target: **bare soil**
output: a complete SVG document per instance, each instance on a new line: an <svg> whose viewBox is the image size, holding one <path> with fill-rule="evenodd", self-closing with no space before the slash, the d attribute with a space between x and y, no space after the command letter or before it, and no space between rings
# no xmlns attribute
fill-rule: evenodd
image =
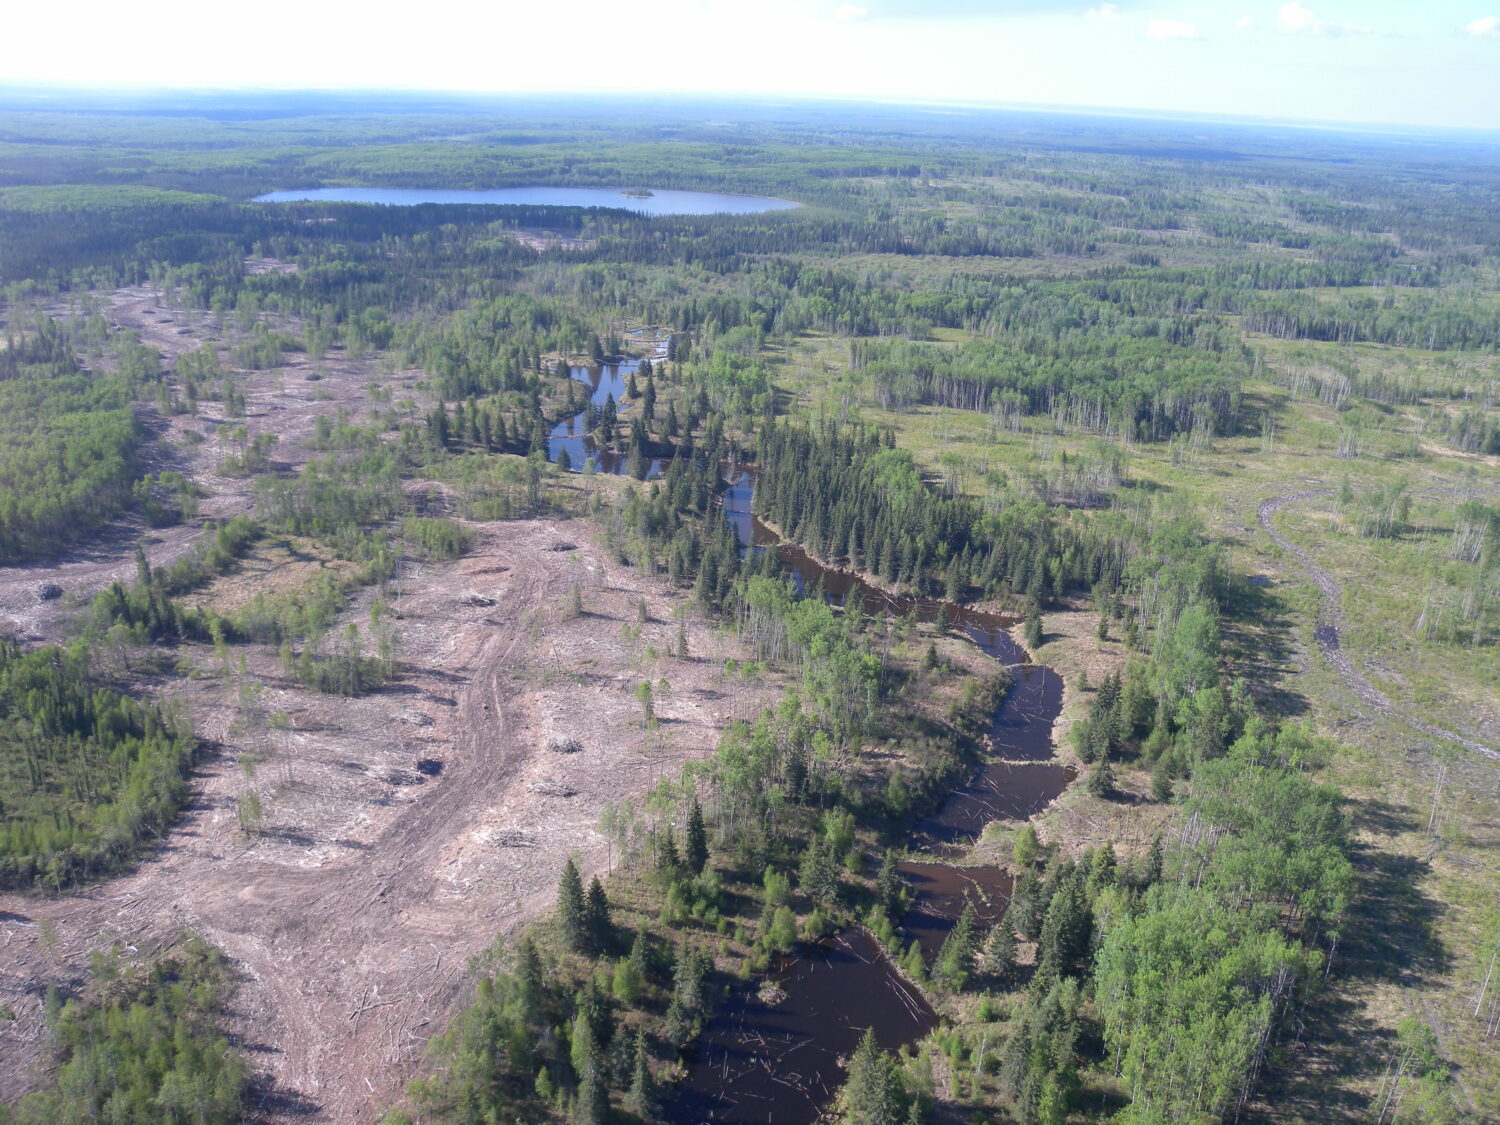
<svg viewBox="0 0 1500 1125"><path fill-rule="evenodd" d="M136 872L99 886L46 900L18 894L0 896L0 993L19 1016L0 1039L0 1098L21 1093L44 1046L42 1006L47 984L81 980L88 951L113 942L149 951L191 927L227 952L244 971L233 1028L262 1070L260 1117L369 1122L397 1096L468 981L466 963L504 933L550 907L564 857L578 851L586 873L604 868L609 847L595 828L604 803L643 792L687 760L709 752L729 719L754 715L779 689L769 681L722 690L722 657L746 656L697 620L688 627L690 658L644 659L646 645L665 651L676 635L676 596L603 559L581 524L531 521L475 527L480 540L470 558L402 582L403 677L393 688L357 700L317 696L284 681L270 651L250 651L249 674L264 689L249 705L217 675L176 681L168 686L197 719L200 733L220 748L198 770L195 799L179 827ZM671 689L657 695L658 726L646 731L633 692L639 681L666 677ZM267 811L259 836L246 837L238 827L237 799L253 785ZM587 613L569 621L562 608L574 579L583 583ZM577 738L582 751L561 755L544 749L549 734ZM60 947L50 956L39 943L41 920L54 922ZM646 597L651 619L634 639L640 597ZM248 781L238 763L242 752L262 760ZM290 731L272 730L267 717L289 715ZM418 770L418 762L441 763L435 776ZM466 605L476 591L494 606ZM193 654L208 669L212 652Z"/></svg>
<svg viewBox="0 0 1500 1125"><path fill-rule="evenodd" d="M1153 839L1166 831L1173 807L1150 799L1150 771L1128 762L1115 762L1116 792L1106 799L1090 795L1082 781L1073 784L1032 823L1043 840L1074 860L1090 849L1110 843L1121 860L1147 850ZM1064 707L1052 731L1058 756L1084 772L1091 768L1079 758L1070 736L1074 724L1087 716L1096 688L1107 677L1123 670L1129 654L1120 639L1118 625L1111 622L1110 639L1101 641L1096 635L1098 614L1082 605L1043 614L1044 638L1035 659L1052 667L1065 681ZM995 844L1008 847L1014 837L1004 837ZM1087 692L1081 688L1084 675L1093 687Z"/></svg>
<svg viewBox="0 0 1500 1125"><path fill-rule="evenodd" d="M0 894L0 998L17 1017L0 1025L0 1100L32 1088L47 1057L43 1007L49 985L72 991L84 981L89 951L113 944L143 955L165 948L190 928L226 951L241 972L230 1031L246 1048L256 1078L252 1114L261 1121L369 1122L396 1099L469 983L469 959L551 906L562 862L576 851L586 874L604 870L612 854L596 826L605 803L638 796L689 759L709 753L729 720L752 716L780 694L777 678L722 683L723 660L750 656L691 614L684 596L607 558L586 521L473 524L475 547L463 561L439 565L405 562L394 583L402 674L385 690L355 699L316 695L287 680L270 648L237 645L224 669L210 648L188 646L174 654L198 670L142 684L179 702L209 748L195 771L192 800L176 828L132 873L57 897ZM376 361L327 358L315 383L296 376L314 367L306 358L248 376L249 430L279 434L278 459L297 464L318 414L363 409ZM124 523L100 543L51 563L0 571L0 618L35 641L60 637L68 609L36 598L38 582L56 581L78 600L132 571L136 528ZM219 337L210 317L171 308L151 290L123 290L110 297L110 315L169 356ZM205 516L250 510L251 484L213 474L227 449L214 438L178 449L185 469L206 488ZM200 595L226 608L252 588L274 587L292 562L263 553ZM158 564L189 548L198 529L187 526L153 534L147 555ZM646 730L633 690L647 678L656 684L656 726ZM253 789L265 809L257 833L240 828L239 801ZM158 420L172 431L202 426L218 404L204 404L199 416ZM660 656L675 646L680 614L687 613L688 656ZM341 622L365 623L373 593L365 591ZM582 750L562 755L545 749L551 735L578 740ZM586 612L574 618L563 608L576 581ZM232 666L244 654L246 691Z"/></svg>
<svg viewBox="0 0 1500 1125"><path fill-rule="evenodd" d="M320 362L301 352L286 353L284 363L274 368L240 373L246 400L245 418L226 419L221 402L199 401L197 413L163 417L153 406L138 406L146 425L157 434L153 468L174 469L193 479L204 493L199 505L201 518L222 519L251 512L255 500L253 478L221 476L218 468L240 447L227 436L232 429L244 424L248 441L268 432L279 439L271 455L274 468L296 469L317 453L308 447L318 416L335 417L341 409L352 423L368 422L376 407L367 393L372 382L391 390L391 399L420 401L415 370L389 370L379 355L352 357L333 347ZM153 567L168 563L190 550L201 530L200 520L156 530L127 515L90 542L41 562L0 568L0 622L21 639L36 643L60 638L70 609L112 582L134 576L136 543L141 542ZM219 349L224 370L234 370L227 351L240 335L234 323L220 323L213 313L179 306L170 294L143 285L96 296L104 316L117 328L136 333L142 343L159 351L169 372L178 357L207 345ZM63 598L44 601L37 594L41 582L52 582L63 588ZM268 320L271 327L298 337L301 326L285 318ZM48 311L61 317L73 310L61 306Z"/></svg>

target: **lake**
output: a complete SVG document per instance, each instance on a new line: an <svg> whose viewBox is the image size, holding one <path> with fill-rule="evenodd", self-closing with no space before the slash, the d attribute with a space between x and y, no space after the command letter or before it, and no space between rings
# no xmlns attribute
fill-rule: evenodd
<svg viewBox="0 0 1500 1125"><path fill-rule="evenodd" d="M645 197L624 194L627 189L580 187L552 187L543 186L474 190L454 190L387 188L327 188L272 192L255 198L254 202L295 202L308 201L379 204L397 206L412 206L422 204L467 204L624 208L648 216L673 215L747 214L791 209L801 205L791 201L767 197L698 191L654 190Z"/></svg>

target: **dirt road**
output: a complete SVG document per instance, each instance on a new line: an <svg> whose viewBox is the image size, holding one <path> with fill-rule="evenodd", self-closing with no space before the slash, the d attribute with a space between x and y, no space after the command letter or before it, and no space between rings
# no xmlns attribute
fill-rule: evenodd
<svg viewBox="0 0 1500 1125"><path fill-rule="evenodd" d="M256 1075L253 1114L263 1121L369 1122L396 1099L469 981L467 962L503 934L552 905L558 873L569 851L579 852L586 872L603 869L610 850L595 828L604 803L639 795L691 758L709 753L729 720L751 716L780 693L775 680L721 685L723 659L750 655L689 616L689 655L671 657L684 598L612 560L591 544L598 529L582 522L522 521L474 525L476 547L456 564L404 565L397 579L402 676L389 689L357 700L314 695L286 680L272 649L242 645L250 693L219 669L211 650L186 646L178 653L201 672L148 685L179 701L213 751L199 765L192 804L160 847L128 875L58 897L0 894L0 998L18 1018L0 1023L0 1098L11 1099L32 1086L46 1046L42 1004L49 984L74 989L84 980L89 951L115 943L133 953L151 954L191 927L224 950L242 974L230 1030L246 1047ZM319 413L360 408L370 370L332 358L312 383L294 377L304 362L250 376L248 427L281 436L277 457L297 462ZM0 571L0 614L33 639L55 639L66 610L35 598L38 581L55 580L81 597L134 570L134 529L124 525L111 537L58 563ZM157 294L125 290L112 297L112 315L154 346L186 348L216 331L200 314L166 309ZM206 489L205 513L225 516L252 503L249 483L214 476L224 452L207 403L202 414L166 423L212 429L206 441L186 448L186 468ZM156 533L147 553L157 563L189 548L197 530L184 527ZM253 788L267 811L259 833L248 838L239 828L238 801ZM647 677L658 683L656 730L644 730L632 690ZM582 752L561 755L542 748L551 733L579 739ZM575 582L588 611L575 618L562 610ZM369 592L339 622L365 624ZM240 763L261 760L249 778Z"/></svg>
<svg viewBox="0 0 1500 1125"><path fill-rule="evenodd" d="M1318 619L1315 625L1315 636L1319 649L1347 686L1362 703L1379 714L1396 718L1414 729L1432 737L1455 743L1472 752L1499 761L1500 753L1485 745L1411 715L1397 706L1356 669L1341 645L1343 585L1329 571L1318 565L1308 551L1290 541L1274 529L1274 516L1282 509L1294 504L1332 495L1333 489L1313 489L1289 493L1266 500L1259 506L1258 517L1261 527L1276 544L1296 558L1307 576L1319 590L1320 596Z"/></svg>
<svg viewBox="0 0 1500 1125"><path fill-rule="evenodd" d="M21 1017L0 1034L0 1097L15 1094L42 1045L41 1002L48 981L79 981L88 950L112 942L148 951L190 926L224 949L245 971L234 1026L265 1075L257 1096L264 1120L370 1121L395 1098L466 983L465 962L506 931L550 906L562 862L575 849L589 871L603 868L607 844L594 828L604 803L644 791L689 758L707 753L730 718L749 716L775 695L771 683L719 692L718 638L701 622L689 629L691 657L642 665L643 645L666 647L676 632L666 592L581 548L560 552L587 528L531 521L478 527L482 542L468 559L409 584L402 600L407 674L395 689L353 701L311 696L281 681L271 652L252 653L249 673L266 687L258 706L294 717L289 736L239 728L231 690L214 678L178 685L206 737L243 746L258 739L269 750L254 783L269 809L263 835L250 842L238 829L235 798L248 786L230 752L205 762L190 812L160 850L131 875L54 899L0 895L0 990ZM631 689L646 674L670 679L657 732L643 731ZM560 610L574 581L582 582L590 612L567 621ZM564 756L541 748L552 732L580 738L584 751ZM54 957L41 948L37 923L52 919L62 942ZM638 642L628 636L643 595L652 613ZM532 790L544 778L575 795L547 797Z"/></svg>

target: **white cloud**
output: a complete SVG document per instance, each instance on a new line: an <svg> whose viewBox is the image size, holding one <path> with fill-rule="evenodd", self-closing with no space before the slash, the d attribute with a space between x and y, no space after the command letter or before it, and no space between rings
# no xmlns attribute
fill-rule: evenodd
<svg viewBox="0 0 1500 1125"><path fill-rule="evenodd" d="M835 19L841 22L852 22L864 19L870 15L869 9L850 3L845 3L838 6L834 13Z"/></svg>
<svg viewBox="0 0 1500 1125"><path fill-rule="evenodd" d="M1145 33L1148 38L1163 40L1194 40L1200 38L1200 32L1196 25L1173 19L1152 19L1147 24Z"/></svg>
<svg viewBox="0 0 1500 1125"><path fill-rule="evenodd" d="M1500 17L1488 16L1475 19L1462 27L1462 34L1477 38L1500 38Z"/></svg>
<svg viewBox="0 0 1500 1125"><path fill-rule="evenodd" d="M1291 0L1277 10L1277 25L1282 32L1292 34L1332 35L1345 34L1369 34L1372 29L1367 26L1322 20L1308 7L1297 0Z"/></svg>
<svg viewBox="0 0 1500 1125"><path fill-rule="evenodd" d="M1092 21L1113 23L1120 21L1120 12L1118 6L1113 3L1105 3L1088 9L1084 13L1084 18Z"/></svg>
<svg viewBox="0 0 1500 1125"><path fill-rule="evenodd" d="M1311 32L1316 30L1318 22L1313 12L1297 0L1293 0L1280 8L1277 13L1277 22L1281 31L1290 33Z"/></svg>
<svg viewBox="0 0 1500 1125"><path fill-rule="evenodd" d="M1253 26L1255 20L1250 16L1246 15L1240 17L1236 20L1235 25L1238 29L1245 30Z"/></svg>

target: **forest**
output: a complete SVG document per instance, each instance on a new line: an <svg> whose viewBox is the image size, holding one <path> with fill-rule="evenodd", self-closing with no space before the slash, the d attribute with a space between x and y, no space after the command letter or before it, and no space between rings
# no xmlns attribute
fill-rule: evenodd
<svg viewBox="0 0 1500 1125"><path fill-rule="evenodd" d="M147 943L110 929L60 942L49 906L142 880L183 824L294 897L328 852L278 868L277 848L309 849L331 784L306 771L346 708L397 701L335 765L400 817L460 766L424 705L479 719L477 663L425 679L438 650L463 649L462 614L487 614L515 691L598 674L572 631L603 623L628 653L610 682L651 765L563 843L538 847L535 827L485 823L494 850L532 848L556 894L467 939L472 956L452 1005L411 1013L367 987L345 1024L397 1016L426 1047L359 1119L404 1122L747 1120L727 1101L706 1111L701 1074L742 1012L795 1000L797 966L861 940L926 1022L904 1038L878 1020L830 1034L821 1103L776 1107L858 1125L953 1122L1455 1121L1498 1115L1493 707L1499 685L1500 200L1492 145L1237 127L920 116L895 107L743 109L713 128L655 108L410 102L340 118L337 96L207 95L184 114L163 94L128 114L0 101L0 611L0 910L32 922L30 988L0 996L0 1016L31 1019L40 1048L0 1120L265 1121L272 1063L245 1049L239 905ZM800 204L765 214L644 216L628 208L255 202L272 189L346 186L452 188L547 185L763 193ZM944 810L996 764L1068 771L1044 800L941 839ZM707 740L672 759L690 668L706 665L693 707L725 704ZM553 538L532 571L488 556L540 528ZM1045 756L1005 758L1006 720L1040 727ZM451 637L422 639L423 596L441 588ZM921 872L934 866L968 881L941 909ZM1027 676L1044 668L1059 681L1045 721ZM354 872L375 843L352 832L336 841ZM545 646L584 653L566 673L543 671ZM618 622L600 607L625 588L646 591ZM573 801L578 792L548 773L526 790ZM533 597L512 630L507 599ZM394 745L401 769L370 764Z"/></svg>

